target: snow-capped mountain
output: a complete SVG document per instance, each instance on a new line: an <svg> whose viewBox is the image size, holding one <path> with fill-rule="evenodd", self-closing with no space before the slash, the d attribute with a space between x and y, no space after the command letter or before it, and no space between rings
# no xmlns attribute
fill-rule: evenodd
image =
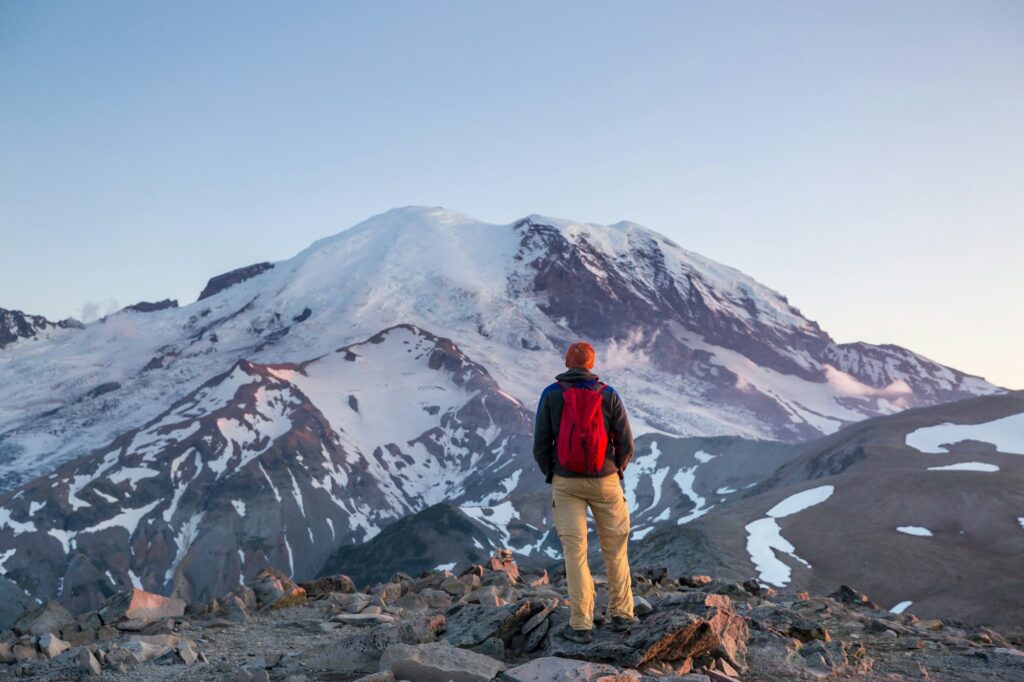
<svg viewBox="0 0 1024 682"><path fill-rule="evenodd" d="M126 309L80 329L60 329L44 343L15 343L0 353L0 487L9 487L92 450L151 419L204 382L244 359L266 364L303 361L398 324L411 324L453 341L487 370L505 391L528 406L561 365L565 344L579 337L591 339L599 349L599 368L626 398L636 432L657 431L679 436L729 435L795 441L827 433L868 416L999 391L997 387L894 346L837 344L782 296L740 272L687 251L653 231L628 222L601 227L532 215L509 225L490 225L447 210L412 207L390 211L313 245L289 260L252 266L212 279L201 299L189 305L143 313Z"/></svg>
<svg viewBox="0 0 1024 682"><path fill-rule="evenodd" d="M921 617L951 617L965 622L1019 626L1024 619L1024 575L1019 560L1024 552L1024 391L982 397L870 419L799 448L796 455L757 485L736 494L726 507L713 510L685 525L666 524L647 535L631 554L640 564L667 565L672 572L715 573L742 580L754 576L775 587L795 592L846 583L873 595L885 608L904 609Z"/></svg>
<svg viewBox="0 0 1024 682"><path fill-rule="evenodd" d="M245 267L211 279L198 301L178 308L170 302L129 307L81 328L55 328L38 341L18 340L0 352L0 490L0 573L39 598L57 597L73 608L90 608L116 586L135 585L192 599L215 597L270 562L300 579L313 577L336 548L369 539L390 522L447 502L483 533L476 541L510 547L523 558L552 559L559 548L547 517L550 498L532 460L532 414L538 393L563 366L564 347L581 336L598 347L598 371L622 393L641 446L624 482L634 515L634 539L643 538L657 526L692 521L764 479L798 450L743 439L797 440L827 434L867 416L1003 390L894 346L836 343L778 294L741 273L689 252L638 224L585 225L533 215L508 225L486 224L443 209L398 208L315 244L289 260Z"/></svg>

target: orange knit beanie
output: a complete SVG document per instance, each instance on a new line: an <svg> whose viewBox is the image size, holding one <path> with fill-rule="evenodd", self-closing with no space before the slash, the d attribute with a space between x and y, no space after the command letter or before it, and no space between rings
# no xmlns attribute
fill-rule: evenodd
<svg viewBox="0 0 1024 682"><path fill-rule="evenodd" d="M579 368L592 369L595 361L595 352L593 347L587 343L582 341L578 341L571 344L566 354L565 361L566 367L571 368Z"/></svg>

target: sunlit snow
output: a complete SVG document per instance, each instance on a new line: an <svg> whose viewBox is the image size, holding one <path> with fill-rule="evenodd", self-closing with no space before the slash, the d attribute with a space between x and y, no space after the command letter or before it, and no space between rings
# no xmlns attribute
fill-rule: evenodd
<svg viewBox="0 0 1024 682"><path fill-rule="evenodd" d="M1024 413L1019 413L999 419L978 424L963 424L945 423L934 426L919 428L907 434L905 438L906 444L922 452L931 453L942 453L948 450L948 446L967 440L992 444L1001 453L1024 455Z"/></svg>

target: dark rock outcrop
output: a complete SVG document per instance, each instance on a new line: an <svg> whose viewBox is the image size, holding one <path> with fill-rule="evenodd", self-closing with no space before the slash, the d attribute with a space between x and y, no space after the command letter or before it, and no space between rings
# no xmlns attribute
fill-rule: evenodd
<svg viewBox="0 0 1024 682"><path fill-rule="evenodd" d="M228 288L260 274L274 267L274 264L269 262L263 262L239 268L211 278L200 294L197 300L202 300L218 293Z"/></svg>

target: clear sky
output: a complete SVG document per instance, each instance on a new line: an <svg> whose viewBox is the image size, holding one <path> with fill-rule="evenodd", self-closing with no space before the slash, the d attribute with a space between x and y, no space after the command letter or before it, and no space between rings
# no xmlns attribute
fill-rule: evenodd
<svg viewBox="0 0 1024 682"><path fill-rule="evenodd" d="M495 223L535 213L603 223L627 219L655 228L690 249L739 268L778 290L838 340L895 343L1009 387L1024 388L1024 88L1024 1L692 2L30 2L0 0L0 305L56 318L93 316L141 300L193 301L210 276L257 261L286 259L312 242L392 207L411 204L441 205Z"/></svg>

